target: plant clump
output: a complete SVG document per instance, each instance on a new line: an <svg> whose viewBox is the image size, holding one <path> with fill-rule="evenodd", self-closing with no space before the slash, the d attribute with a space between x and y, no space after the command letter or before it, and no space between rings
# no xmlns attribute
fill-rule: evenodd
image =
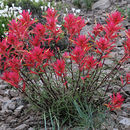
<svg viewBox="0 0 130 130"><path fill-rule="evenodd" d="M44 17L46 21L45 25L32 18L30 13L24 10L21 14L21 17L15 20L10 21L8 35L0 43L0 66L3 71L1 78L26 96L30 103L34 105L37 111L41 111L44 115L45 123L47 118L55 119L59 122L58 126L68 125L71 127L79 126L87 128L99 127L101 123L98 114L106 108L105 105L111 110L120 109L124 99L119 91L129 83L130 74L128 72L126 76L121 78L120 88L112 88L113 96L109 97L108 95L109 89L119 77L120 69L130 56L130 30L126 31L126 39L123 44L124 48L124 55L115 62L113 61L112 68L107 68L105 62L109 57L109 56L115 48L119 38L119 33L123 28L121 24L123 17L121 17L121 13L117 11L109 14L105 25L97 24L93 27L93 31L88 33L88 36L79 34L80 32L85 25L85 20L78 16L74 16L73 14L69 14L63 19L63 23L59 26L57 11L54 9L48 8ZM60 44L65 42L67 43L65 48L60 48ZM84 125L79 122L80 119L84 120ZM88 124L90 117L92 122ZM99 122L99 126L95 124ZM4 57L5 61L2 61Z"/></svg>

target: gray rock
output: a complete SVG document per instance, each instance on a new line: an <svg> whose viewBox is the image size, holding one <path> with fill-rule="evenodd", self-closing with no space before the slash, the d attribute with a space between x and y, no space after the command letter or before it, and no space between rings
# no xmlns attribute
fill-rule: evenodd
<svg viewBox="0 0 130 130"><path fill-rule="evenodd" d="M89 25L87 25L83 27L80 33L82 35L88 35L88 32L91 33L93 29L93 25L87 26Z"/></svg>
<svg viewBox="0 0 130 130"><path fill-rule="evenodd" d="M6 85L1 84L3 85L0 85L0 90L4 90L8 88L8 85L4 84Z"/></svg>
<svg viewBox="0 0 130 130"><path fill-rule="evenodd" d="M6 124L4 124L0 126L0 130L8 130L9 128L10 127Z"/></svg>
<svg viewBox="0 0 130 130"><path fill-rule="evenodd" d="M97 9L105 9L109 8L111 4L110 0L101 0L97 1L97 2L93 4L92 9L92 10Z"/></svg>
<svg viewBox="0 0 130 130"><path fill-rule="evenodd" d="M17 91L11 90L9 92L9 96L13 97L17 97L19 95Z"/></svg>
<svg viewBox="0 0 130 130"><path fill-rule="evenodd" d="M130 113L130 103L125 103L127 104L123 104L122 107L122 108L125 112Z"/></svg>
<svg viewBox="0 0 130 130"><path fill-rule="evenodd" d="M130 4L130 0L126 0L128 4Z"/></svg>
<svg viewBox="0 0 130 130"><path fill-rule="evenodd" d="M35 129L31 127L27 130L33 130Z"/></svg>
<svg viewBox="0 0 130 130"><path fill-rule="evenodd" d="M119 121L119 123L125 125L125 128L129 128L130 126L130 118L122 117L122 120Z"/></svg>
<svg viewBox="0 0 130 130"><path fill-rule="evenodd" d="M0 90L0 94L1 96L5 96L5 91L4 90Z"/></svg>
<svg viewBox="0 0 130 130"><path fill-rule="evenodd" d="M29 127L25 124L21 124L21 125L15 128L15 130L25 130Z"/></svg>
<svg viewBox="0 0 130 130"><path fill-rule="evenodd" d="M2 102L0 100L0 110L2 110Z"/></svg>
<svg viewBox="0 0 130 130"><path fill-rule="evenodd" d="M16 106L16 102L12 102L8 103L7 109L8 108L10 110L15 110Z"/></svg>
<svg viewBox="0 0 130 130"><path fill-rule="evenodd" d="M81 3L81 8L86 8L87 7L86 3Z"/></svg>
<svg viewBox="0 0 130 130"><path fill-rule="evenodd" d="M13 114L16 116L19 116L24 107L22 104L21 106L17 107L14 112Z"/></svg>
<svg viewBox="0 0 130 130"><path fill-rule="evenodd" d="M118 128L113 128L113 130L118 130Z"/></svg>
<svg viewBox="0 0 130 130"><path fill-rule="evenodd" d="M106 65L113 65L113 61L109 59L106 59L105 62Z"/></svg>

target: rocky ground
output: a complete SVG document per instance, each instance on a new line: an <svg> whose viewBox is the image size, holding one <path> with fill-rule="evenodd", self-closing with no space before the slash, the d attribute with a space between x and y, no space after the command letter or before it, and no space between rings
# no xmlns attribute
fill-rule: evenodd
<svg viewBox="0 0 130 130"><path fill-rule="evenodd" d="M36 125L38 127L44 124L43 123L42 121L39 117L39 112L35 113L31 111L28 109L30 105L23 99L22 94L19 93L13 89L9 89L11 88L5 83L1 80L0 81L0 130L34 130ZM85 34L89 31L91 31L95 21L99 23L105 23L104 19L106 18L106 14L112 11L117 9L117 6L122 9L126 10L126 8L130 8L130 0L99 0L98 3L94 4L91 11L86 11L85 9L81 10L81 11L80 15L84 17L88 23L81 33ZM130 86L125 86L122 90L122 92L126 99L123 105L121 110L114 113L111 113L111 122L114 122L109 125L109 127L104 127L101 129L110 130L130 130ZM123 48L122 44L121 44L124 39L125 33L123 30L121 33L121 41L118 42L116 49L112 52L111 56L116 56L118 59L124 53L122 48ZM130 71L129 63L130 62L126 63L122 69L122 72L126 72ZM123 24L126 29L130 28L130 23L127 18L126 19ZM66 0L65 2L70 4L71 0ZM109 64L111 64L111 60L109 59L110 60L106 61Z"/></svg>

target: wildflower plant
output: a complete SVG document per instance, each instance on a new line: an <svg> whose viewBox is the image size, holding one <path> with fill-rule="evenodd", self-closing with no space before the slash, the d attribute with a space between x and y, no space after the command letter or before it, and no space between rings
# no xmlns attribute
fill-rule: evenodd
<svg viewBox="0 0 130 130"><path fill-rule="evenodd" d="M126 76L121 78L120 88L117 89L113 87L111 92L114 95L109 98L108 94L110 86L112 87L113 80L115 80L117 75L120 70L121 66L129 59L130 53L130 30L126 31L126 39L123 44L124 46L124 54L117 62L113 64L109 71L105 71L106 67L105 61L109 58L111 53L116 47L117 40L120 38L119 33L123 28L121 24L123 20L120 13L116 11L111 14L109 14L105 25L98 24L94 27L92 32L88 33L88 36L82 35L81 36L80 32L85 25L85 20L80 17L74 16L73 14L69 14L64 18L64 22L61 26L57 26L58 22L58 18L57 11L49 8L46 12L46 16L42 16L46 19L46 23L44 25L36 20L31 18L31 14L27 11L23 11L19 19L10 21L9 27L9 31L7 37L3 39L0 43L1 64L0 68L4 71L1 78L8 83L13 86L19 91L24 94L35 107L40 111L44 113L48 113L51 112L52 117L56 117L60 122L60 126L67 123L73 126L77 124L79 117L76 109L80 106L79 110L85 109L86 114L86 103L91 105L95 108L106 105L110 110L114 110L121 107L124 99L120 93L119 93L121 89L129 83L130 74L128 72ZM59 44L66 41L66 48L61 49ZM3 62L2 58L5 58L5 61ZM82 103L82 105L78 104Z"/></svg>

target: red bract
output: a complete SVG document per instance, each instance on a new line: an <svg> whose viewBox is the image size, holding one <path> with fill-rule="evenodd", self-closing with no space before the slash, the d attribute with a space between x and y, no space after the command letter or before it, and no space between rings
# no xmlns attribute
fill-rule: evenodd
<svg viewBox="0 0 130 130"><path fill-rule="evenodd" d="M56 26L58 21L59 20L57 20L59 15L56 15L57 13L58 12L52 9L48 9L46 13L48 14L45 16L46 20L46 27L49 32L51 31L51 32L55 38L56 42L59 38L58 33L59 35L62 31L60 30L62 29ZM57 40L56 37L56 36L58 36Z"/></svg>
<svg viewBox="0 0 130 130"><path fill-rule="evenodd" d="M28 31L26 26L22 25L20 21L13 20L9 22L11 23L9 25L8 23L9 29L9 33L11 33L15 36L20 40L21 38L21 40L29 38L28 37Z"/></svg>
<svg viewBox="0 0 130 130"><path fill-rule="evenodd" d="M122 18L121 13L121 12L116 11L114 12L110 14L109 13L108 20L110 21L114 23L114 24L118 24L122 22L124 18L124 15Z"/></svg>
<svg viewBox="0 0 130 130"><path fill-rule="evenodd" d="M127 38L130 38L130 30L129 28L127 32L126 30L126 34Z"/></svg>
<svg viewBox="0 0 130 130"><path fill-rule="evenodd" d="M57 20L54 18L47 17L46 19L47 21L47 26L46 24L47 29L52 31L56 30L56 24Z"/></svg>
<svg viewBox="0 0 130 130"><path fill-rule="evenodd" d="M16 46L18 43L17 37L15 36L11 33L9 33L8 36L7 42L11 45L12 45Z"/></svg>
<svg viewBox="0 0 130 130"><path fill-rule="evenodd" d="M52 16L53 18L56 17L57 12L54 8L54 10L50 8L48 8L46 12L48 14L46 16L51 18Z"/></svg>
<svg viewBox="0 0 130 130"><path fill-rule="evenodd" d="M9 25L8 23L9 28L9 32L18 33L19 31L19 27L21 26L19 22L15 20L12 19L12 22L11 20Z"/></svg>
<svg viewBox="0 0 130 130"><path fill-rule="evenodd" d="M67 28L68 34L69 32L70 37L73 37L77 32L79 34L81 30L85 25L85 23L84 19L81 19L81 17L77 17L77 19L73 14L69 14L63 19L65 20L64 27Z"/></svg>
<svg viewBox="0 0 130 130"><path fill-rule="evenodd" d="M85 65L86 69L90 70L96 66L97 64L97 60L95 60L93 56L87 56L85 61Z"/></svg>
<svg viewBox="0 0 130 130"><path fill-rule="evenodd" d="M50 60L53 55L54 57L54 55L52 51L49 50L51 49L46 49L48 50L44 50L44 54L42 55L44 55L44 59Z"/></svg>
<svg viewBox="0 0 130 130"><path fill-rule="evenodd" d="M63 72L64 74L65 68L65 61L61 59L59 60L58 58L55 63L53 65L54 68L56 73L58 76L62 76Z"/></svg>
<svg viewBox="0 0 130 130"><path fill-rule="evenodd" d="M113 96L110 96L111 100L108 104L104 104L109 108L110 108L111 111L114 110L121 108L121 106L123 103L124 99L120 93L117 93L116 96L113 92Z"/></svg>
<svg viewBox="0 0 130 130"><path fill-rule="evenodd" d="M86 24L85 25L85 21L84 18L83 20L80 16L76 18L76 27L75 25L76 29L76 33L80 34L80 32L82 29Z"/></svg>
<svg viewBox="0 0 130 130"><path fill-rule="evenodd" d="M42 63L44 58L43 51L44 50L39 47L35 47L32 51L33 52L31 52L34 59L36 61L39 63Z"/></svg>
<svg viewBox="0 0 130 130"><path fill-rule="evenodd" d="M39 36L42 37L44 37L45 32L45 28L43 24L39 23L35 25L37 26L34 27L34 33Z"/></svg>
<svg viewBox="0 0 130 130"><path fill-rule="evenodd" d="M11 72L5 71L7 72L4 72L2 77L0 78L4 80L13 86L17 88L18 88L18 85L21 80L18 73L16 72Z"/></svg>
<svg viewBox="0 0 130 130"><path fill-rule="evenodd" d="M103 31L103 26L100 24L96 24L95 28L94 26L92 33L96 36L95 37L98 35L99 35L99 33Z"/></svg>
<svg viewBox="0 0 130 130"><path fill-rule="evenodd" d="M130 84L130 72L126 74L126 83L129 84Z"/></svg>
<svg viewBox="0 0 130 130"><path fill-rule="evenodd" d="M102 38L102 37L97 41L96 42L97 47L96 50L97 48L96 52L100 54L104 54L102 55L106 54L105 55L110 53L110 52L113 48L115 46L111 46L114 44L112 43L108 40L106 38Z"/></svg>
<svg viewBox="0 0 130 130"><path fill-rule="evenodd" d="M117 38L118 35L116 34L118 33L121 28L122 30L122 25L117 25L114 23L110 21L111 22L107 22L107 24L104 28L104 29L106 33L105 38L109 39L113 39Z"/></svg>
<svg viewBox="0 0 130 130"><path fill-rule="evenodd" d="M83 49L81 47L77 47L77 45L74 50L72 52L71 56L72 60L73 60L78 64L80 65L82 62L81 62L84 58L85 57L85 53Z"/></svg>
<svg viewBox="0 0 130 130"><path fill-rule="evenodd" d="M20 70L22 65L21 64L21 59L19 59L15 57L14 57L8 61L8 65L6 66L10 67L13 72L16 71L14 72L19 72L19 70Z"/></svg>
<svg viewBox="0 0 130 130"><path fill-rule="evenodd" d="M31 52L25 52L24 55L24 60L25 64L23 65L30 67L34 67L35 65L34 57L33 56Z"/></svg>
<svg viewBox="0 0 130 130"><path fill-rule="evenodd" d="M130 38L128 38L124 45L125 54L127 55L127 58L130 58Z"/></svg>
<svg viewBox="0 0 130 130"><path fill-rule="evenodd" d="M18 19L22 24L24 26L28 27L35 23L35 19L31 19L31 14L28 13L30 12L23 10L23 12L21 14L22 18Z"/></svg>
<svg viewBox="0 0 130 130"><path fill-rule="evenodd" d="M10 46L16 49L16 50L23 49L23 45L22 41L19 41L17 36L14 36L16 35L10 32L7 39L7 43L10 45L12 45Z"/></svg>
<svg viewBox="0 0 130 130"><path fill-rule="evenodd" d="M6 39L3 39L1 43L0 41L0 53L4 55L6 54L7 49L9 46L7 44Z"/></svg>
<svg viewBox="0 0 130 130"><path fill-rule="evenodd" d="M83 50L88 51L89 49L88 43L89 39L87 39L85 35L80 35L75 39L77 40L73 42L78 46L80 46Z"/></svg>
<svg viewBox="0 0 130 130"><path fill-rule="evenodd" d="M37 36L32 37L32 41L31 39L30 42L33 46L37 47L40 46L40 39L39 35L35 35Z"/></svg>

